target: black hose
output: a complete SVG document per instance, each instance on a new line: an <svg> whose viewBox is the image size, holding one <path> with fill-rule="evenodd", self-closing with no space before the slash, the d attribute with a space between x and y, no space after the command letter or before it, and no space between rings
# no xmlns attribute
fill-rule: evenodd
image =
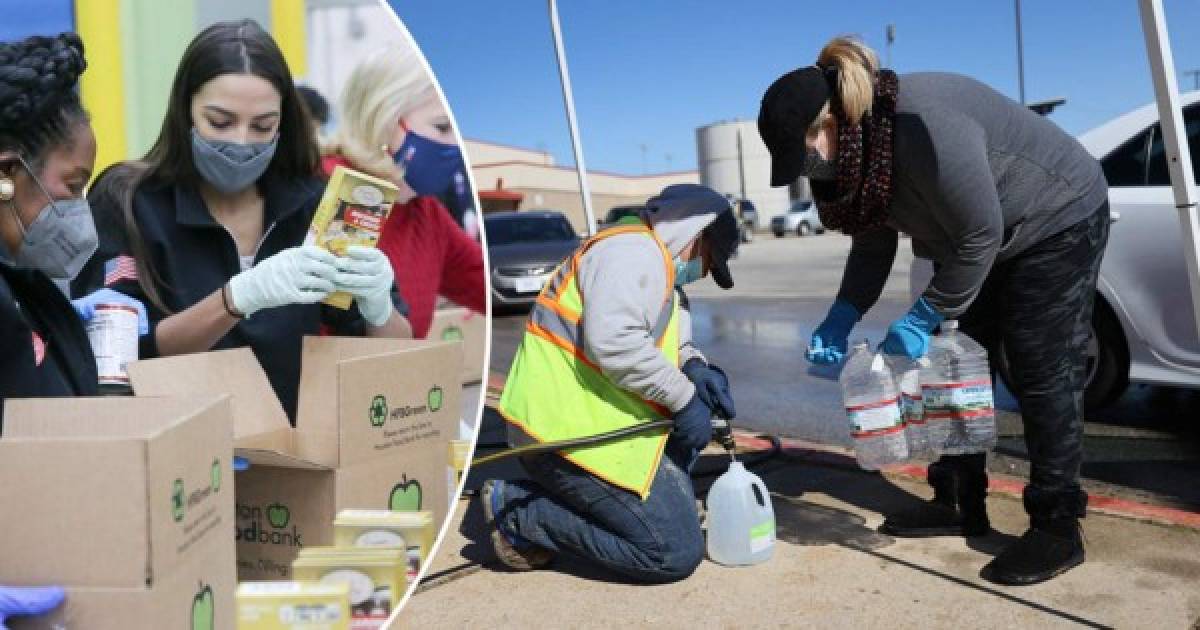
<svg viewBox="0 0 1200 630"><path fill-rule="evenodd" d="M533 443L511 448L480 458L473 458L469 465L473 466L480 465L516 456L526 456L556 451L583 446L589 446L608 442L617 439L653 430L673 427L673 421L669 419L663 419L633 425L600 434L549 442Z"/></svg>

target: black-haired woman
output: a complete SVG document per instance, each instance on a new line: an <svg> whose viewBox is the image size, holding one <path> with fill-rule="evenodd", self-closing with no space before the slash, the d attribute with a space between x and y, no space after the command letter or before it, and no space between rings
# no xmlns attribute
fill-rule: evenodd
<svg viewBox="0 0 1200 630"><path fill-rule="evenodd" d="M319 156L310 121L279 48L269 34L251 20L217 23L198 34L187 48L177 68L160 137L142 160L118 165L103 174L88 196L95 206L100 247L75 287L78 292L106 286L144 301L150 312L150 334L143 337L139 355L143 358L246 346L254 351L290 418L295 419L302 336L321 333L399 337L412 336L387 258L375 248L350 248L346 257L336 257L322 249L302 244L325 183L318 178ZM355 295L355 307L345 312L317 303L337 289Z"/></svg>
<svg viewBox="0 0 1200 630"><path fill-rule="evenodd" d="M1078 518L1084 516L1087 497L1080 487L1082 396L1086 345L1099 267L1108 233L1107 185L1099 165L1079 143L1049 121L969 77L943 73L896 74L879 66L876 54L856 39L836 38L823 48L816 64L784 75L765 92L758 127L772 155L772 185L785 185L806 174L824 223L854 237L838 296L825 321L815 330L807 357L815 363L836 363L842 358L850 330L879 297L895 255L900 230L910 235L915 255L933 260L936 274L910 312L890 326L882 350L914 359L927 353L931 332L945 319L958 319L962 330L994 352L1002 340L1012 369L1012 386L1020 404L1031 465L1030 481L1023 496L1031 528L983 569L983 577L1006 585L1043 582L1083 562L1084 552ZM935 499L912 512L889 515L881 530L894 536L985 535L991 530L986 512L986 453L944 456L928 468Z"/></svg>

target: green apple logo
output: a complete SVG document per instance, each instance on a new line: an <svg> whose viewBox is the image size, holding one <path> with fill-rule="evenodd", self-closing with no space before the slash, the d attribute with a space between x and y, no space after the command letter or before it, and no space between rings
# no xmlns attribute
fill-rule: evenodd
<svg viewBox="0 0 1200 630"><path fill-rule="evenodd" d="M221 469L219 459L214 459L211 469L211 487L214 492L219 491L221 483Z"/></svg>
<svg viewBox="0 0 1200 630"><path fill-rule="evenodd" d="M171 498L173 519L177 522L181 521L184 517L184 485L182 479L177 478L173 483L173 488Z"/></svg>
<svg viewBox="0 0 1200 630"><path fill-rule="evenodd" d="M290 520L290 511L288 507L278 503L275 503L268 506L267 511L268 520L273 527L279 529L286 527Z"/></svg>
<svg viewBox="0 0 1200 630"><path fill-rule="evenodd" d="M445 341L462 341L464 337L462 330L460 327L452 325L443 330L440 338Z"/></svg>
<svg viewBox="0 0 1200 630"><path fill-rule="evenodd" d="M442 407L444 396L444 392L440 386L436 385L428 391L427 402L431 412L437 412Z"/></svg>
<svg viewBox="0 0 1200 630"><path fill-rule="evenodd" d="M420 484L417 480L408 480L406 475L403 475L401 482L395 485L391 492L389 503L389 509L393 511L399 511L412 512L421 510L422 498L422 492Z"/></svg>
<svg viewBox="0 0 1200 630"><path fill-rule="evenodd" d="M383 426L387 418L388 412L388 408L386 398L382 395L376 395L372 400L369 411L369 419L371 426L379 427Z"/></svg>
<svg viewBox="0 0 1200 630"><path fill-rule="evenodd" d="M193 599L192 613L191 630L212 630L214 627L214 608L213 593L210 586L200 583L200 589Z"/></svg>

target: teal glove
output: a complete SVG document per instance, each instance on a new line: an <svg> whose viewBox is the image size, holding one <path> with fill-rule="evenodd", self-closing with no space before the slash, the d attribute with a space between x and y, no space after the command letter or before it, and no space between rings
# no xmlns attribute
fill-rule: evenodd
<svg viewBox="0 0 1200 630"><path fill-rule="evenodd" d="M346 257L338 257L336 261L338 272L333 280L337 291L344 291L354 296L360 312L367 323L376 327L382 326L388 322L394 310L391 294L394 282L394 273L390 261L383 252L373 247L351 246L346 249Z"/></svg>
<svg viewBox="0 0 1200 630"><path fill-rule="evenodd" d="M234 309L246 317L260 310L293 304L309 304L321 301L334 290L334 279L338 271L336 257L325 249L309 245L286 249L260 262L253 267L236 275L229 281L228 295Z"/></svg>
<svg viewBox="0 0 1200 630"><path fill-rule="evenodd" d="M0 586L0 630L7 628L5 622L7 617L19 615L39 615L51 611L62 603L65 598L65 591L60 587L55 586L45 587L10 587Z"/></svg>
<svg viewBox="0 0 1200 630"><path fill-rule="evenodd" d="M928 351L931 333L945 318L922 297L914 305L904 317L891 324L881 347L885 355L904 356L913 361L925 355Z"/></svg>
<svg viewBox="0 0 1200 630"><path fill-rule="evenodd" d="M144 305L141 301L111 289L103 288L81 298L72 300L72 304L84 323L90 322L95 316L95 305L106 303L116 303L136 308L138 315L138 331L139 337L148 334L149 330L148 316Z"/></svg>
<svg viewBox="0 0 1200 630"><path fill-rule="evenodd" d="M848 302L837 298L831 307L825 319L813 333L806 355L807 360L817 365L830 365L840 363L847 352L848 335L861 316L857 309Z"/></svg>

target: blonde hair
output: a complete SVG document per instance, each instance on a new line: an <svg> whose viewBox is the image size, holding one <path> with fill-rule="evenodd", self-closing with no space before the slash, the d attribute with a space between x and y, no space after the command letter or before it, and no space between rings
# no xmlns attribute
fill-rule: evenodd
<svg viewBox="0 0 1200 630"><path fill-rule="evenodd" d="M875 78L880 68L877 54L860 39L852 36L838 36L829 41L819 53L816 64L822 67L835 66L838 70L838 81L837 90L843 112L850 124L856 124L871 110L873 99ZM819 126L831 114L827 103L812 124Z"/></svg>
<svg viewBox="0 0 1200 630"><path fill-rule="evenodd" d="M374 52L357 65L345 83L338 105L339 125L332 139L324 149L325 154L341 154L358 169L373 175L397 181L402 177L402 170L394 163L392 154L399 148L388 146L399 120L406 114L437 94L432 81L415 47L394 45Z"/></svg>

